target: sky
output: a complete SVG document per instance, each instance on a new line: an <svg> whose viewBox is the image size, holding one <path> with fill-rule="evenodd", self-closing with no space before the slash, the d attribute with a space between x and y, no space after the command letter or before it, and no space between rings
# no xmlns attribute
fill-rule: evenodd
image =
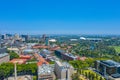
<svg viewBox="0 0 120 80"><path fill-rule="evenodd" d="M0 33L10 33L29 34L45 34L43 33L50 34L120 34L120 0L0 0Z"/></svg>

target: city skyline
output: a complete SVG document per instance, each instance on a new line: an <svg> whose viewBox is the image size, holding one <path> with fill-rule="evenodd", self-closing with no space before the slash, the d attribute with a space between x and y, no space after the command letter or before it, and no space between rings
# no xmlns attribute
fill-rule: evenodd
<svg viewBox="0 0 120 80"><path fill-rule="evenodd" d="M106 0L107 1L102 0L98 1L94 0L89 0L83 1L78 0L74 1L70 0L65 0L67 1L62 0L58 1L54 0L48 1L50 0L43 1L35 0L37 1L27 0L26 1L22 0L18 1L14 0L11 1L7 0L3 0L5 1L0 1L0 33L10 33L29 34L45 34L43 33L50 34L120 34L119 30L120 28L120 14L120 4L119 6L120 1Z"/></svg>

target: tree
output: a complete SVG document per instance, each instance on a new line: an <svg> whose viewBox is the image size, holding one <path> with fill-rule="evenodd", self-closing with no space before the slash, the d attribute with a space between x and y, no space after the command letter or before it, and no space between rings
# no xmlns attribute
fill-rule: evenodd
<svg viewBox="0 0 120 80"><path fill-rule="evenodd" d="M4 63L0 65L0 78L5 78L13 74L14 70L14 65L10 63Z"/></svg>
<svg viewBox="0 0 120 80"><path fill-rule="evenodd" d="M80 74L76 73L71 76L72 78L72 80L79 80L79 75Z"/></svg>
<svg viewBox="0 0 120 80"><path fill-rule="evenodd" d="M10 54L10 60L14 59L15 58L19 58L19 55L16 53L12 51L13 52L8 53Z"/></svg>
<svg viewBox="0 0 120 80"><path fill-rule="evenodd" d="M17 73L20 74L26 74L33 75L37 75L37 64L20 64L22 65L17 64ZM14 71L14 64L10 63L4 63L0 65L0 79L2 79L3 80L3 79L13 75Z"/></svg>

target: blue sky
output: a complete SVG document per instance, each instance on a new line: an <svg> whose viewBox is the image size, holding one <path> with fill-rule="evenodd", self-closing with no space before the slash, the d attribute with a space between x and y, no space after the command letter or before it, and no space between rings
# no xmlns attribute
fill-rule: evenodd
<svg viewBox="0 0 120 80"><path fill-rule="evenodd" d="M120 0L0 0L0 33L16 33L35 34L41 34L45 33L49 34L66 34L64 33L71 34L120 34Z"/></svg>

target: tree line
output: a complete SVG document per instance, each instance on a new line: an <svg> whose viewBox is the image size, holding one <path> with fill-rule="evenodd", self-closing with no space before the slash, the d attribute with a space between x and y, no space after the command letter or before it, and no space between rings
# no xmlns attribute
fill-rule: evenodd
<svg viewBox="0 0 120 80"><path fill-rule="evenodd" d="M26 74L31 75L37 75L37 64L20 64L22 65L17 64L17 71L18 75L22 75ZM0 79L4 80L2 79L7 78L8 78L8 77L13 75L14 73L14 64L10 63L4 63L0 65Z"/></svg>

